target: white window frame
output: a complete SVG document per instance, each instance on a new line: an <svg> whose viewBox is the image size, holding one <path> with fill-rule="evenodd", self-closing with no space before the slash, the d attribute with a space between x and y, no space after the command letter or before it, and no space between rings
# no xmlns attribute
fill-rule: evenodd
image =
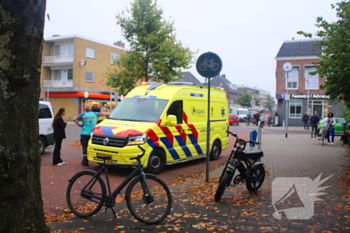
<svg viewBox="0 0 350 233"><path fill-rule="evenodd" d="M86 48L86 57L89 58L93 58L94 60L95 56L95 49L87 47Z"/></svg>
<svg viewBox="0 0 350 233"><path fill-rule="evenodd" d="M115 60L118 60L120 58L120 54L119 53L115 51L111 51L110 56L110 64L115 64Z"/></svg>
<svg viewBox="0 0 350 233"><path fill-rule="evenodd" d="M293 68L289 73L285 72L285 86L286 90L298 90L299 82L299 67L297 66L293 66ZM294 83L296 84L295 87L290 87L289 88L288 83ZM297 73L295 76L294 72L298 72ZM292 77L293 81L290 81ZM287 80L287 76L288 74L288 78ZM292 86L294 86L293 84Z"/></svg>
<svg viewBox="0 0 350 233"><path fill-rule="evenodd" d="M92 82L93 84L94 80L94 72L90 72L86 71L85 74L85 81L88 82ZM90 75L93 77L91 79L93 80L88 80L91 78L87 76Z"/></svg>
<svg viewBox="0 0 350 233"><path fill-rule="evenodd" d="M296 100L290 100L289 103L289 118L297 118L301 119L302 117L302 100L298 99ZM295 113L292 113L291 108L294 107L295 109Z"/></svg>
<svg viewBox="0 0 350 233"><path fill-rule="evenodd" d="M309 71L309 69L315 69L316 71L316 67L314 66L306 66L304 67L305 79L305 90L318 90L319 88L319 76L318 74L314 75L309 75L309 72L315 72L313 71ZM312 86L310 86L310 82L315 84ZM312 82L309 80L312 79Z"/></svg>

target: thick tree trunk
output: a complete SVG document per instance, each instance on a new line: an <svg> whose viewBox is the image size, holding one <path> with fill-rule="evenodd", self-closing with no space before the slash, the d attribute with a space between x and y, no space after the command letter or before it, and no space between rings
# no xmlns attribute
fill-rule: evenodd
<svg viewBox="0 0 350 233"><path fill-rule="evenodd" d="M39 81L40 79L41 57L46 0L1 0L0 9L0 133L0 232L50 232L44 221L43 205L41 197L40 174L40 166L41 160L38 148L38 105L40 89Z"/></svg>

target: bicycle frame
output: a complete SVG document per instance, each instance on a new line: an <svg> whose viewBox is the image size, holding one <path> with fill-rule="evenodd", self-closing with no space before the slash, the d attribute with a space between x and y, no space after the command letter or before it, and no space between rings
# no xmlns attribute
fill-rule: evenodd
<svg viewBox="0 0 350 233"><path fill-rule="evenodd" d="M106 207L107 208L111 207L110 205L117 195L135 176L138 172L141 178L141 182L143 191L148 195L149 195L149 188L147 182L145 182L146 178L146 175L143 169L143 164L140 163L140 157L136 157L135 159L137 159L138 163L136 164L126 164L106 163L105 164L106 160L110 159L110 156L98 156L99 158L104 160L104 164L102 166L89 182L84 186L81 195L84 197L94 198L99 200L103 200ZM131 167L136 166L136 167L120 185L111 193L111 189L109 179L108 171L107 166L111 166L109 165L127 166ZM108 193L106 197L101 196L101 197L93 195L88 192L83 192L91 185L92 187L95 183L97 179L96 178L101 175L104 170L106 178ZM156 176L152 174L147 174L148 175L149 175Z"/></svg>
<svg viewBox="0 0 350 233"><path fill-rule="evenodd" d="M246 141L242 139L239 139L236 134L231 134L233 133L229 132L230 134L236 138L236 139L235 143L233 147L237 149L236 150L232 150L221 175L219 181L220 182L227 168L231 169L233 171L232 175L234 175L235 168L236 169L238 169L240 173L242 178L245 180L247 179L247 171L256 167L264 164L260 162L256 162L259 160L250 157L244 156L246 155L244 152L247 143L252 143L259 144L258 142L252 141ZM254 163L251 163L250 160L254 160Z"/></svg>

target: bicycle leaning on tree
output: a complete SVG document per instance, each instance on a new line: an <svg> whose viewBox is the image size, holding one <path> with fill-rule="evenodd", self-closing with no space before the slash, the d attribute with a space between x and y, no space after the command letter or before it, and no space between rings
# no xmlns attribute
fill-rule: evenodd
<svg viewBox="0 0 350 233"><path fill-rule="evenodd" d="M169 189L164 182L152 174L144 173L141 159L146 151L140 146L138 146L142 153L136 157L129 159L137 160L137 164L112 164L123 166L133 166L135 168L121 184L112 192L111 191L107 166L111 164L105 162L111 159L111 156L97 155L98 158L104 161L98 172L91 170L83 170L74 175L69 181L66 194L66 198L69 209L76 215L80 217L89 217L95 214L105 205L105 213L109 207L116 218L116 214L113 209L116 197L121 191L128 184L125 195L127 206L133 216L138 220L145 223L150 224L158 223L167 217L172 207L172 197ZM105 172L107 187L100 175Z"/></svg>

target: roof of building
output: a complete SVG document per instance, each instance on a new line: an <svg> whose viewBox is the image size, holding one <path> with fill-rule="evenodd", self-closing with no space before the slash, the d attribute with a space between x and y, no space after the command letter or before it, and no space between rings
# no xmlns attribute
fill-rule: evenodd
<svg viewBox="0 0 350 233"><path fill-rule="evenodd" d="M226 75L224 74L219 76L218 76L210 80L210 86L216 86L224 88L225 92L227 93L238 94L242 94L242 92L238 90L236 90L231 87L232 85L232 83L228 80L226 79Z"/></svg>
<svg viewBox="0 0 350 233"><path fill-rule="evenodd" d="M320 40L314 39L312 40L298 40L284 41L282 45L277 54L277 58L286 57L295 57L312 56L316 56L320 53L321 47L322 46L314 43Z"/></svg>
<svg viewBox="0 0 350 233"><path fill-rule="evenodd" d="M202 83L190 72L183 72L183 75L184 77L177 80L178 81L187 82L191 82L197 85L199 85Z"/></svg>
<svg viewBox="0 0 350 233"><path fill-rule="evenodd" d="M127 49L123 47L114 45L115 44L111 44L103 42L93 39L79 35L75 34L71 34L73 35L64 35L66 36L55 35L51 37L43 38L46 40L44 41L50 42L61 41L70 40L75 38L79 38L85 40L100 44L116 48L127 51Z"/></svg>

